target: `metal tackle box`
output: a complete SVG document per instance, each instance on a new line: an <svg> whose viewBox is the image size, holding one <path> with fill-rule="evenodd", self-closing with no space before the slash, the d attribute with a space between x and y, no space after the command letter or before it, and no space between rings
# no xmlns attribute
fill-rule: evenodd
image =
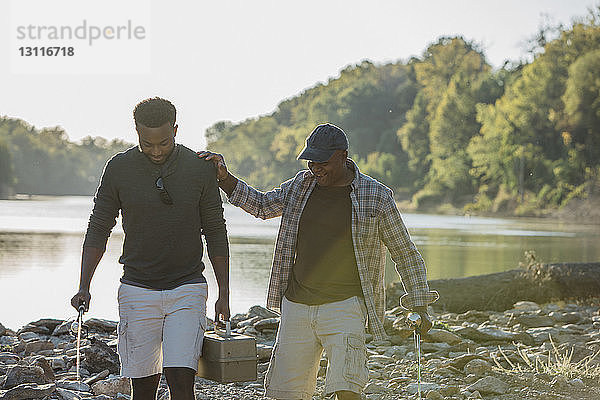
<svg viewBox="0 0 600 400"><path fill-rule="evenodd" d="M199 361L197 375L200 377L223 383L250 381L255 381L257 378L257 357L256 342L255 338L241 334L231 333L228 322L226 332L218 331L219 330L205 332L202 351L202 355Z"/></svg>

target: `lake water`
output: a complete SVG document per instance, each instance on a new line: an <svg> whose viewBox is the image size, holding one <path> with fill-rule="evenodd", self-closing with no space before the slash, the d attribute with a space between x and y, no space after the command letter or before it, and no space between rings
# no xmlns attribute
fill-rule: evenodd
<svg viewBox="0 0 600 400"><path fill-rule="evenodd" d="M68 302L78 286L82 242L92 204L92 197L37 197L22 200L0 201L0 323L15 330L31 321L47 317L65 319L76 316ZM600 261L600 225L572 224L544 219L507 219L416 214L403 214L404 220L413 239L422 253L428 266L428 279L470 276L517 268L526 250L535 250L538 260L545 262L579 262ZM258 220L227 204L225 210L231 245L231 314L247 311L252 304L264 305L272 255L279 219L267 221ZM108 242L107 250L93 278L91 291L92 299L88 316L117 320L116 292L122 269L117 261L120 255L123 235L119 222ZM206 275L209 285L208 315L213 318L216 285L209 261L205 260L207 266ZM397 280L392 264L388 262L387 281Z"/></svg>

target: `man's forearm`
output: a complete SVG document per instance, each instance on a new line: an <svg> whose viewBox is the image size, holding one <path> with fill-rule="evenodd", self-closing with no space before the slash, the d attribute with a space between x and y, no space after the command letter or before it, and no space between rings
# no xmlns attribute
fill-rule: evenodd
<svg viewBox="0 0 600 400"><path fill-rule="evenodd" d="M232 194L238 182L238 179L230 173L228 173L228 176L224 179L218 182L219 187L226 193L228 197Z"/></svg>
<svg viewBox="0 0 600 400"><path fill-rule="evenodd" d="M80 277L79 290L89 291L92 278L97 267L104 253L103 249L94 247L84 246L82 254L82 260Z"/></svg>
<svg viewBox="0 0 600 400"><path fill-rule="evenodd" d="M229 296L229 256L215 256L210 258L213 268L215 275L216 280L219 288L219 297L225 296Z"/></svg>

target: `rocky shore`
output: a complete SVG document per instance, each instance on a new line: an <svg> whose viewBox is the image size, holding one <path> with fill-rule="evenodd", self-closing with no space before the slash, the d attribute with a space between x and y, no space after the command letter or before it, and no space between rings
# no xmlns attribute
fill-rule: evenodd
<svg viewBox="0 0 600 400"><path fill-rule="evenodd" d="M507 311L469 311L462 313L444 313L431 309L436 322L430 333L422 336L421 357L422 397L429 399L495 399L499 400L542 399L600 400L600 297L577 303L559 302L540 304L520 301ZM91 318L84 322L89 328L89 336L82 341L80 381L76 378L76 343L69 330L72 321L44 319L30 323L15 332L0 326L0 400L34 399L91 399L102 400L130 398L129 381L119 375L119 361L116 352L116 322ZM387 310L385 326L391 340L375 341L367 337L369 380L363 399L415 399L417 369L412 331L406 328L404 312L399 308ZM198 378L196 384L196 399L263 399L263 381L279 321L278 315L260 306L254 306L247 313L234 316L231 321L234 331L256 337L258 348L258 379L254 382L221 384ZM323 399L322 390L327 362L324 355L319 373L318 386L313 399ZM159 399L164 400L169 398L165 379L160 382Z"/></svg>

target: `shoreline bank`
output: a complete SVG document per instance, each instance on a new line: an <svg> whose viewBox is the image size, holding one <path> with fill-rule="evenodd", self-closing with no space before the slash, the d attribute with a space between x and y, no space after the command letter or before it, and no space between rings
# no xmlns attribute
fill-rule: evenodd
<svg viewBox="0 0 600 400"><path fill-rule="evenodd" d="M429 399L487 399L506 400L575 398L583 400L600 399L600 297L581 302L556 302L544 304L517 302L512 309L501 312L472 310L462 313L440 313L430 310L436 322L433 330L422 338L422 392ZM129 399L129 380L118 375L119 365L116 353L116 322L91 318L86 320L91 336L82 343L82 383L75 381L75 342L68 332L71 321L44 319L29 323L16 332L0 327L0 399L42 398L47 399ZM367 340L369 381L365 389L364 399L384 400L413 398L416 391L416 365L412 332L405 326L403 310L398 307L386 311L385 326L390 340L374 341L369 334ZM198 399L242 399L257 400L263 398L263 382L279 321L278 315L260 306L253 306L245 313L232 317L233 330L255 337L258 345L258 379L253 382L221 384L197 378L196 395ZM324 399L323 390L326 360L322 358L315 399ZM168 391L164 378L160 383L159 400L168 400ZM563 362L566 355L570 355L568 363Z"/></svg>

